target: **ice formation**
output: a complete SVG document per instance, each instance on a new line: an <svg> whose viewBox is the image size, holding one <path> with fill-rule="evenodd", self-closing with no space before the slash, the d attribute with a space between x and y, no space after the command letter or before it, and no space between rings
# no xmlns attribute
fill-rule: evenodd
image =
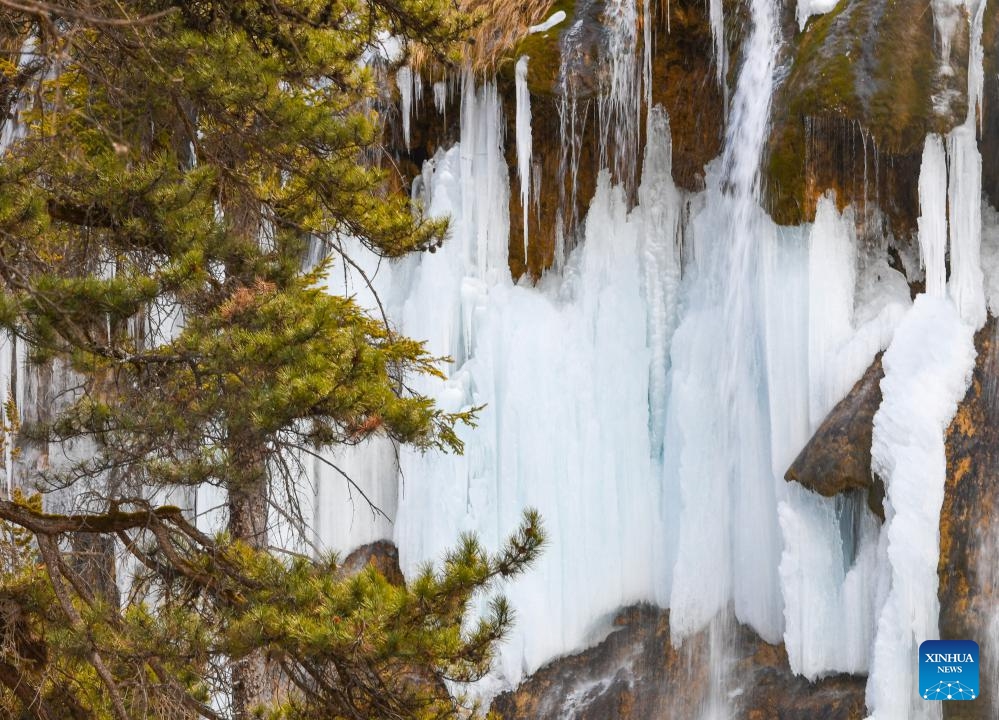
<svg viewBox="0 0 999 720"><path fill-rule="evenodd" d="M607 28L607 44L608 68L603 91L598 101L600 133L600 157L603 164L613 169L618 180L630 184L637 172L639 153L639 131L641 119L643 95L641 89L643 75L638 56L638 19L637 0L608 0L604 11Z"/></svg>
<svg viewBox="0 0 999 720"><path fill-rule="evenodd" d="M532 141L530 93L527 80L529 57L523 55L517 62L515 68L516 117L515 124L518 177L520 184L523 213L523 233L525 266L527 261L529 233L528 222L531 192L532 156L533 150Z"/></svg>
<svg viewBox="0 0 999 720"><path fill-rule="evenodd" d="M670 600L670 625L676 641L703 628L731 603L738 618L756 629L764 639L778 642L784 627L777 569L780 555L780 538L776 516L777 498L784 482L774 478L770 454L761 316L758 281L761 250L773 241L777 229L759 206L759 163L768 127L775 58L775 9L769 0L757 0L751 5L753 26L747 41L746 59L737 84L723 158L709 175L705 202L692 219L693 261L686 298L686 313L674 337L671 352L671 393L665 445L667 486L680 497L679 527Z"/></svg>
<svg viewBox="0 0 999 720"><path fill-rule="evenodd" d="M409 66L402 66L396 73L396 82L400 96L400 105L404 142L407 149L410 147L412 114L415 96L415 86L414 73ZM417 73L415 78L420 78ZM421 85L422 89L422 80L420 80Z"/></svg>
<svg viewBox="0 0 999 720"><path fill-rule="evenodd" d="M803 30L811 17L824 14L829 12L835 8L837 4L836 0L803 0L796 4L796 17L799 25L799 29Z"/></svg>
<svg viewBox="0 0 999 720"><path fill-rule="evenodd" d="M338 548L382 536L396 540L406 573L437 557L466 529L495 546L527 505L540 508L553 540L538 569L507 588L520 620L497 663L493 688L514 683L550 659L600 639L606 616L625 603L646 600L669 606L674 643L707 629L715 667L724 667L726 617L735 617L771 642L785 642L792 670L812 679L839 672L871 672L869 699L878 720L890 718L886 692L912 681L911 671L893 664L903 647L896 622L901 611L917 612L923 632L933 634L937 615L932 603L908 608L908 598L936 591L928 570L932 547L900 555L914 524L927 531L936 520L933 506L942 488L942 433L974 357L970 333L985 317L980 255L999 266L999 230L986 232L984 248L979 220L980 158L974 145L976 114L948 136L926 138L920 182L919 243L927 290L913 306L906 278L889 265L882 244L861 241L854 210L838 210L832 194L819 199L814 224L796 228L777 227L760 206L760 160L767 135L776 61L776 10L770 0L757 0L730 112L724 153L707 168L707 190L692 196L679 191L672 181L669 118L662 109L650 107L637 206L629 213L623 192L603 173L578 247L535 287L512 284L507 267L509 186L503 154L503 121L495 88L464 75L460 143L431 160L413 189L433 216L451 215L455 232L440 252L382 268L380 285L400 329L455 359L444 380L419 385L448 410L486 404L478 429L465 431L464 457L400 453L398 461L374 447L336 461L370 480L365 490L382 501L388 520L355 512L347 522L328 509L335 470L317 482L319 539ZM827 500L783 481L783 473L829 411L885 348L885 403L879 416L874 462L889 482L888 522L882 530L857 495ZM641 89L649 90L650 69L635 55L636 5L617 0L608 9L611 47L624 48L611 59L600 114L603 160L627 182L624 148L636 148ZM515 66L517 169L528 178L531 156L526 57ZM934 496L928 505L905 503L909 436L921 439L920 476ZM563 97L564 170L572 172L577 152L572 92ZM925 380L935 389L932 401L914 406L913 383ZM724 718L728 702L715 678L709 710ZM940 337L940 349L920 355L913 345ZM949 248L952 260L950 279L943 260Z"/></svg>
<svg viewBox="0 0 999 720"><path fill-rule="evenodd" d="M792 670L812 680L836 672L871 672L867 699L876 720L931 717L932 710L899 699L915 699L911 656L918 641L937 635L937 531L945 474L943 433L965 388L974 360L973 332L999 304L999 213L981 207L982 161L977 146L982 85L982 0L968 0L970 42L967 119L947 135L926 137L919 181L919 244L927 291L912 303L906 278L889 266L882 246L858 238L855 210L839 210L832 194L820 197L813 224L779 228L760 207L760 161L767 136L777 54L777 9L771 0L751 0L751 25L731 106L723 155L707 167L706 191L685 194L672 181L670 119L662 108L651 108L651 55L637 60L638 14L635 0L607 2L610 56L598 120L604 164L624 186L635 173L638 205L630 209L625 188L602 172L577 246L567 253L563 234L554 270L535 285L513 283L508 269L510 192L502 108L496 87L470 73L433 84L434 106L443 114L451 91L461 98L460 141L429 160L413 185L414 197L431 216L452 218L452 235L438 252L382 263L343 239L359 269L337 268L328 279L329 291L352 295L374 310L374 290L398 329L452 360L444 380L419 379L414 386L449 411L484 404L478 428L462 430L465 455L422 454L379 441L306 460L312 491L302 502L313 519L316 545L343 551L382 538L396 541L404 573L436 559L467 529L496 548L529 505L541 510L551 541L536 569L505 588L519 614L515 631L500 651L491 688L514 684L549 660L599 640L613 611L640 600L668 606L674 643L708 629L715 665L722 668L727 618L735 617L770 642L784 642ZM826 415L884 349L883 402L875 421L873 464L886 483L886 523L881 529L856 497L826 499L784 482L783 473ZM527 251L533 156L527 57L516 62L516 150ZM396 74L405 146L423 86L420 75L405 65ZM579 156L575 96L562 96L563 172L575 174ZM709 2L719 83L727 72L721 0ZM940 0L932 5L947 55L956 3ZM194 504L208 526L220 523L218 493L200 490ZM11 378L18 350L0 347L0 377ZM830 8L826 0L798 5L798 22ZM561 10L530 32L546 32L566 20ZM643 162L638 162L642 118L647 122ZM726 699L716 696L711 710L725 716ZM644 47L652 45L647 14Z"/></svg>
<svg viewBox="0 0 999 720"><path fill-rule="evenodd" d="M940 510L943 502L946 473L944 434L967 387L975 361L974 328L965 323L951 299L922 294L901 323L883 359L885 374L882 384L883 401L874 419L872 468L886 482L885 525L883 529L879 576L888 581L887 595L880 613L867 696L872 720L916 720L940 717L940 705L921 701L913 660L921 641L939 638L937 589L938 581Z"/></svg>
<svg viewBox="0 0 999 720"><path fill-rule="evenodd" d="M531 26L528 30L528 34L534 34L546 32L564 22L567 16L565 12L561 10L554 12L545 22Z"/></svg>
<svg viewBox="0 0 999 720"><path fill-rule="evenodd" d="M918 222L918 235L921 257L925 270L926 294L942 298L946 292L946 271L945 258L947 243L947 161L943 142L939 135L929 134L925 139L919 183L920 216Z"/></svg>

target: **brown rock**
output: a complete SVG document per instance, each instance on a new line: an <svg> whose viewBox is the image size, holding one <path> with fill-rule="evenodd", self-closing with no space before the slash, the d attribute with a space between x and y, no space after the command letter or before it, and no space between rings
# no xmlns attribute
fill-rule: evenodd
<svg viewBox="0 0 999 720"><path fill-rule="evenodd" d="M398 551L394 544L388 541L381 540L358 547L347 556L339 565L338 574L342 577L348 577L361 572L370 565L377 570L393 585L404 585L405 581L399 565Z"/></svg>
<svg viewBox="0 0 999 720"><path fill-rule="evenodd" d="M880 382L884 374L880 354L844 399L835 406L789 468L785 476L786 481L794 481L819 494L828 497L855 490L866 491L869 509L884 520L883 500L885 492L883 482L872 473L871 462L873 419L882 399Z"/></svg>
<svg viewBox="0 0 999 720"><path fill-rule="evenodd" d="M764 170L769 209L780 224L797 224L814 218L816 201L829 188L835 189L841 207L852 202L858 209L858 223L874 222L876 207L882 210L897 238L910 235L919 212L916 182L926 132L945 132L963 120L966 114L967 24L959 22L950 58L951 74L937 72L941 63L939 38L935 34L932 13L925 13L922 0L861 0L839 3L830 13L812 19L788 44L789 75L775 96L773 128Z"/></svg>
<svg viewBox="0 0 999 720"><path fill-rule="evenodd" d="M685 641L679 650L670 643L668 611L642 605L624 609L614 622L618 627L602 643L578 654L556 660L527 679L517 690L497 696L491 709L503 719L560 720L685 720L701 716L711 685L710 639L707 631ZM735 717L762 720L858 720L864 717L864 677L839 676L812 683L791 674L783 646L769 646L747 628L732 626L723 631L729 638L733 656L724 692L731 700Z"/></svg>
<svg viewBox="0 0 999 720"><path fill-rule="evenodd" d="M944 702L944 717L953 720L993 720L999 716L999 702L995 690L999 685L999 630L994 619L999 602L999 522L999 426L999 323L991 317L986 325L976 336L978 355L971 385L947 432L947 481L940 523L941 543L939 573L940 629L942 638L976 640L980 646L982 663L980 667L982 694L975 702Z"/></svg>

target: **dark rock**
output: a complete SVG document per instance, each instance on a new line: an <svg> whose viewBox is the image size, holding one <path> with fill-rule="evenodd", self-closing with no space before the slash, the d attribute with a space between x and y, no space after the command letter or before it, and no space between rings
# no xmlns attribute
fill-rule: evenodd
<svg viewBox="0 0 999 720"><path fill-rule="evenodd" d="M989 0L985 13L983 28L984 72L984 93L983 104L984 112L980 145L983 163L983 192L993 207L999 208L999 113L997 109L999 105L999 0Z"/></svg>
<svg viewBox="0 0 999 720"><path fill-rule="evenodd" d="M399 565L398 551L394 544L388 541L381 540L358 547L347 556L339 565L338 574L342 577L348 577L361 572L370 565L377 569L391 584L400 586L405 584L404 578Z"/></svg>
<svg viewBox="0 0 999 720"><path fill-rule="evenodd" d="M739 627L736 647L738 656L733 673L737 691L743 691L736 697L734 717L750 720L859 720L866 717L865 701L866 677L842 674L828 677L812 682L791 673L784 645L775 646L767 644L746 627Z"/></svg>
<svg viewBox="0 0 999 720"><path fill-rule="evenodd" d="M971 385L947 432L947 481L940 523L941 539L939 573L940 629L942 639L974 639L980 644L982 664L980 668L982 696L974 702L944 702L944 717L953 720L993 720L999 716L999 700L994 691L999 685L999 629L994 620L999 601L999 522L999 359L999 324L994 317L975 337L978 355Z"/></svg>
<svg viewBox="0 0 999 720"><path fill-rule="evenodd" d="M562 720L687 720L701 715L711 686L710 640L708 630L685 641L680 649L670 643L668 611L642 605L623 610L615 620L616 629L600 644L578 654L556 660L533 675L516 690L497 696L491 709L503 719ZM791 674L783 647L767 645L747 628L732 626L723 631L731 638L731 670L724 693L731 698L736 717L757 720L858 720L864 717L864 677L839 676L812 683Z"/></svg>
<svg viewBox="0 0 999 720"><path fill-rule="evenodd" d="M835 406L789 468L785 476L786 481L794 481L827 498L854 490L862 490L867 493L868 506L879 518L884 519L883 501L885 492L883 482L872 473L871 460L873 418L882 401L880 382L884 375L880 353L860 380L856 383L846 397Z"/></svg>

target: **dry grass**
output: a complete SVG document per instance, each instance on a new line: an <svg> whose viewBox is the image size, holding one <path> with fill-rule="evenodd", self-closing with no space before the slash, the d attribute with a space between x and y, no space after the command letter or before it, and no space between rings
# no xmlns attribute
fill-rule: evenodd
<svg viewBox="0 0 999 720"><path fill-rule="evenodd" d="M557 0L459 0L462 10L479 15L481 20L470 40L465 54L475 71L493 70L501 57L512 49L526 35L529 28L546 20ZM415 68L426 68L433 61L421 47L410 47L410 61Z"/></svg>

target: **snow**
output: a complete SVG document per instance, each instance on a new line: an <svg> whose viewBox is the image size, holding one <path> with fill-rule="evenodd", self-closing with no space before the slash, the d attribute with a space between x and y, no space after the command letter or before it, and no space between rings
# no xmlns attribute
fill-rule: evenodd
<svg viewBox="0 0 999 720"><path fill-rule="evenodd" d="M567 16L565 12L560 10L552 14L547 20L542 23L532 26L528 30L528 35L546 32L551 29L557 26L566 20Z"/></svg>

